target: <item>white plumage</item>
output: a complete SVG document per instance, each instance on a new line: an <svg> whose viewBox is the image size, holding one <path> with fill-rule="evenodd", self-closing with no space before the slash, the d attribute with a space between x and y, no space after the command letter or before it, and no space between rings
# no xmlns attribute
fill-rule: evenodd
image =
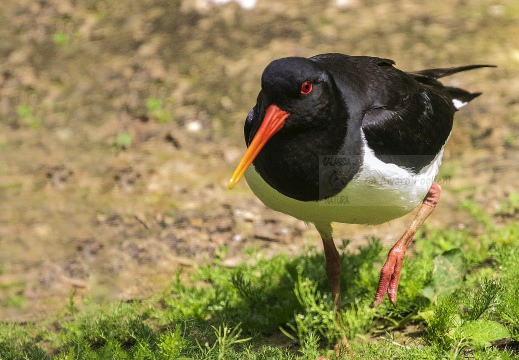
<svg viewBox="0 0 519 360"><path fill-rule="evenodd" d="M405 215L421 204L432 184L440 166L443 153L443 148L429 165L425 167L417 174L396 165L379 160L368 146L362 134L364 144L363 161L360 171L342 191L336 195L325 200L317 201L301 201L285 196L267 184L252 165L245 174L245 178L251 189L265 205L277 211L285 213L307 222L337 222L355 224L380 224Z"/></svg>

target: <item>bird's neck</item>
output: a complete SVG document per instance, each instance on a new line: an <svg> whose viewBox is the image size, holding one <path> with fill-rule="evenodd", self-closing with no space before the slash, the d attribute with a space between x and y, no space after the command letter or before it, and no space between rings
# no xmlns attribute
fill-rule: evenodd
<svg viewBox="0 0 519 360"><path fill-rule="evenodd" d="M361 162L360 125L356 128L349 122L347 112L342 112L333 117L334 121L327 120L328 126L303 130L298 132L288 131L281 131L272 137L254 161L255 168L266 182L281 193L292 198L303 201L313 201L325 199L338 193L348 184L360 167ZM340 176L340 181L329 187L330 178Z"/></svg>

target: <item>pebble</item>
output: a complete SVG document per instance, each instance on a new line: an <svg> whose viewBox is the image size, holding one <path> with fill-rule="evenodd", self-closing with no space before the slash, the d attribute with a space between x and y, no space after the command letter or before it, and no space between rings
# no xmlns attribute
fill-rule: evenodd
<svg viewBox="0 0 519 360"><path fill-rule="evenodd" d="M195 133L200 132L202 129L202 125L200 121L192 121L186 124L186 130L190 132Z"/></svg>

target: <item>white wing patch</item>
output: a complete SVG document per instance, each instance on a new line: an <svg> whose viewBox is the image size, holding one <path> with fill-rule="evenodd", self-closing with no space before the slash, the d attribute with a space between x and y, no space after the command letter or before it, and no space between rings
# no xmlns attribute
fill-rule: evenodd
<svg viewBox="0 0 519 360"><path fill-rule="evenodd" d="M458 110L462 107L468 104L468 102L464 102L460 100L456 99L452 99L452 102L455 108Z"/></svg>

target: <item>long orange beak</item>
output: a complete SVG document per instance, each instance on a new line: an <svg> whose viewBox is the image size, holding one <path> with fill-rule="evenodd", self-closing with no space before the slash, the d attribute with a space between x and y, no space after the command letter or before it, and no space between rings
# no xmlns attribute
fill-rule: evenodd
<svg viewBox="0 0 519 360"><path fill-rule="evenodd" d="M285 120L290 114L287 112L282 110L275 105L270 105L267 109L265 116L262 123L249 146L234 172L227 186L230 190L241 179L258 154L272 136L282 128Z"/></svg>

